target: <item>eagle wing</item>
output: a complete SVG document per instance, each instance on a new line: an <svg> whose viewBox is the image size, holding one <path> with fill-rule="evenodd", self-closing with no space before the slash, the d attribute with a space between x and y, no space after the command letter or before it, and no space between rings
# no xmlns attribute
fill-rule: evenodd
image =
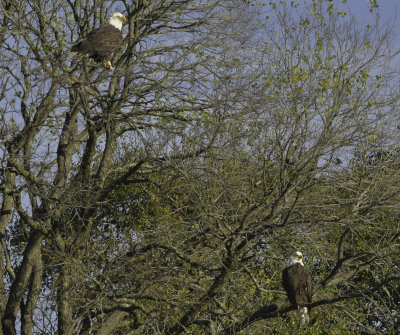
<svg viewBox="0 0 400 335"><path fill-rule="evenodd" d="M111 55L115 51L121 46L123 42L123 38L122 33L119 29L110 24L106 24L91 32L84 39L73 46L71 50L73 52L86 53L92 56L98 56L105 57Z"/></svg>
<svg viewBox="0 0 400 335"><path fill-rule="evenodd" d="M307 303L311 303L312 301L312 293L313 295L312 288L312 282L311 275L309 271L306 267L302 267L304 268L306 281L304 282L306 283L305 288L305 292L308 300Z"/></svg>
<svg viewBox="0 0 400 335"><path fill-rule="evenodd" d="M282 283L285 290L288 298L289 300L292 305L296 305L296 301L295 296L296 296L294 287L292 279L292 271L291 267L287 267L283 270L282 277Z"/></svg>

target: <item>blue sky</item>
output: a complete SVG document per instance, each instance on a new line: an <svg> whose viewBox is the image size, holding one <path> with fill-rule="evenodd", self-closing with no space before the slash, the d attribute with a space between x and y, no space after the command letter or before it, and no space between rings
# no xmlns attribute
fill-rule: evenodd
<svg viewBox="0 0 400 335"><path fill-rule="evenodd" d="M394 34L395 32L395 39L400 42L400 0L378 0L378 4L379 6L377 10L380 16L381 24L385 24L386 23L391 24L395 24ZM350 9L351 13L361 22L370 23L374 21L373 15L369 11L370 5L368 0L347 0L346 6Z"/></svg>

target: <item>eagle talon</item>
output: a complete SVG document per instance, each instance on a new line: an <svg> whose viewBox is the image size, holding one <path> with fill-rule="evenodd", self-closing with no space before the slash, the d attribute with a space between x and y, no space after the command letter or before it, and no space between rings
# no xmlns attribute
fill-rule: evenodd
<svg viewBox="0 0 400 335"><path fill-rule="evenodd" d="M103 63L104 68L108 70L113 71L114 69L114 68L111 63L110 61L107 61Z"/></svg>

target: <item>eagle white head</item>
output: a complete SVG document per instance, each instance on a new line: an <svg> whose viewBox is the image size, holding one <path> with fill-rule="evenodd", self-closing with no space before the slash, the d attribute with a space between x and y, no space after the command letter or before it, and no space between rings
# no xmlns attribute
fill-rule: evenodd
<svg viewBox="0 0 400 335"><path fill-rule="evenodd" d="M303 261L303 255L300 251L296 251L290 256L289 261L289 265L293 265L297 263L299 263L303 266L304 266Z"/></svg>
<svg viewBox="0 0 400 335"><path fill-rule="evenodd" d="M122 27L123 25L127 20L121 13L117 12L115 12L109 19L109 23L120 30L122 30Z"/></svg>

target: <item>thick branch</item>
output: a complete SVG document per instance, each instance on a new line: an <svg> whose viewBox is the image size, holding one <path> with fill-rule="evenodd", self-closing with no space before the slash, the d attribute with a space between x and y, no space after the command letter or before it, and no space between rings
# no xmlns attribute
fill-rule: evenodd
<svg viewBox="0 0 400 335"><path fill-rule="evenodd" d="M297 309L293 306L285 306L281 303L263 306L259 309L250 316L230 327L225 329L217 334L222 335L227 335L236 334L240 331L244 329L253 323L262 319L268 319L282 316L286 314L291 311ZM331 299L325 299L309 304L303 306L310 308L312 308L323 305L329 305L333 304L337 302L355 298L363 296L359 293L355 293L355 294L343 296Z"/></svg>

